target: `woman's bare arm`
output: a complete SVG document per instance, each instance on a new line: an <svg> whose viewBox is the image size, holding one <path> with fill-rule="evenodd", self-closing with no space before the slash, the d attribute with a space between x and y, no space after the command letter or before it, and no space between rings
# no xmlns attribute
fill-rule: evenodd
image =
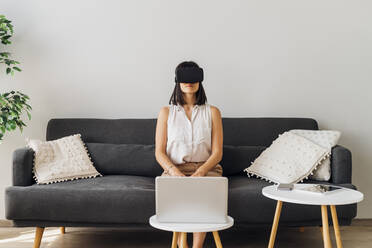
<svg viewBox="0 0 372 248"><path fill-rule="evenodd" d="M166 153L167 139L167 123L169 111L169 107L165 106L163 107L162 107L158 115L157 124L156 124L155 147L155 156L157 161L160 165L165 171L169 170L170 174L183 176L181 175L185 175L178 170L178 169L172 162Z"/></svg>
<svg viewBox="0 0 372 248"><path fill-rule="evenodd" d="M203 175L207 173L222 160L223 152L223 132L222 119L220 110L216 107L215 106L211 106L212 126L212 130L211 153L210 157L206 160L204 164L197 169L204 171Z"/></svg>

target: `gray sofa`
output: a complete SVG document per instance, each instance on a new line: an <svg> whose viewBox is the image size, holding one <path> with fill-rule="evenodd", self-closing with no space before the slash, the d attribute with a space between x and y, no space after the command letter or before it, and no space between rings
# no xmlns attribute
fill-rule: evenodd
<svg viewBox="0 0 372 248"><path fill-rule="evenodd" d="M162 173L162 169L155 159L155 135L156 119L103 119L81 118L50 119L47 126L46 140L52 140L80 132L83 140L86 144L95 166L105 176L88 179L82 179L45 185L36 185L32 175L33 151L27 147L16 149L13 154L13 185L6 188L5 196L6 218L12 220L15 227L97 227L101 226L118 227L149 227L148 220L155 212L155 177ZM316 120L309 118L261 118L223 118L224 145L223 158L220 163L224 169L224 174L229 180L228 213L235 221L234 227L239 228L255 226L271 226L275 210L276 202L263 196L260 190L271 183L255 178L248 178L243 170L282 132L292 129L319 129ZM319 206L301 205L285 203L280 218L280 226L321 226L321 214ZM339 145L332 148L331 163L332 176L329 183L355 188L351 181L351 152L346 148ZM337 206L340 225L349 225L357 212L357 204ZM314 182L312 179L303 182Z"/></svg>

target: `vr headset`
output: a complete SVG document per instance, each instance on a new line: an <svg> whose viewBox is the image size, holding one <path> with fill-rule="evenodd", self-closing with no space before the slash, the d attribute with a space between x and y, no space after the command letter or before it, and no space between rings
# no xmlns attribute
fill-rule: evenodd
<svg viewBox="0 0 372 248"><path fill-rule="evenodd" d="M192 67L187 67L185 68L179 68L176 72L175 82L189 83L193 83L202 82L203 80L203 70L202 68Z"/></svg>

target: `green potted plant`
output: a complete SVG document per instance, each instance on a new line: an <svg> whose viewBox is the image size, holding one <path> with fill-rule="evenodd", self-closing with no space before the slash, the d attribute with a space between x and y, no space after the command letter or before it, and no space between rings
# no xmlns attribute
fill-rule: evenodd
<svg viewBox="0 0 372 248"><path fill-rule="evenodd" d="M11 92L0 93L0 145L2 141L6 131L11 131L15 130L18 126L21 132L23 131L23 126L27 126L22 120L21 116L24 111L26 112L29 120L31 120L31 115L29 111L33 108L26 102L30 98L25 94L21 93L20 91L16 91L12 90ZM10 38L12 37L13 33L13 26L10 21L4 15L0 15L0 38L1 42L0 51L0 65L5 63L5 73L13 76L15 71L21 71L21 69L15 65L20 63L10 58L10 53L3 50L4 46L11 44Z"/></svg>

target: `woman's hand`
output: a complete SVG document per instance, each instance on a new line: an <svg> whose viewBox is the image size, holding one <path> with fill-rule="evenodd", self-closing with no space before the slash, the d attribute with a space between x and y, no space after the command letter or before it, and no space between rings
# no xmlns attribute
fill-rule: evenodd
<svg viewBox="0 0 372 248"><path fill-rule="evenodd" d="M190 176L193 177L201 177L205 176L208 172L204 169L201 167L200 167Z"/></svg>
<svg viewBox="0 0 372 248"><path fill-rule="evenodd" d="M169 175L174 176L184 176L186 175L182 173L176 166L172 166L169 170L168 173Z"/></svg>

